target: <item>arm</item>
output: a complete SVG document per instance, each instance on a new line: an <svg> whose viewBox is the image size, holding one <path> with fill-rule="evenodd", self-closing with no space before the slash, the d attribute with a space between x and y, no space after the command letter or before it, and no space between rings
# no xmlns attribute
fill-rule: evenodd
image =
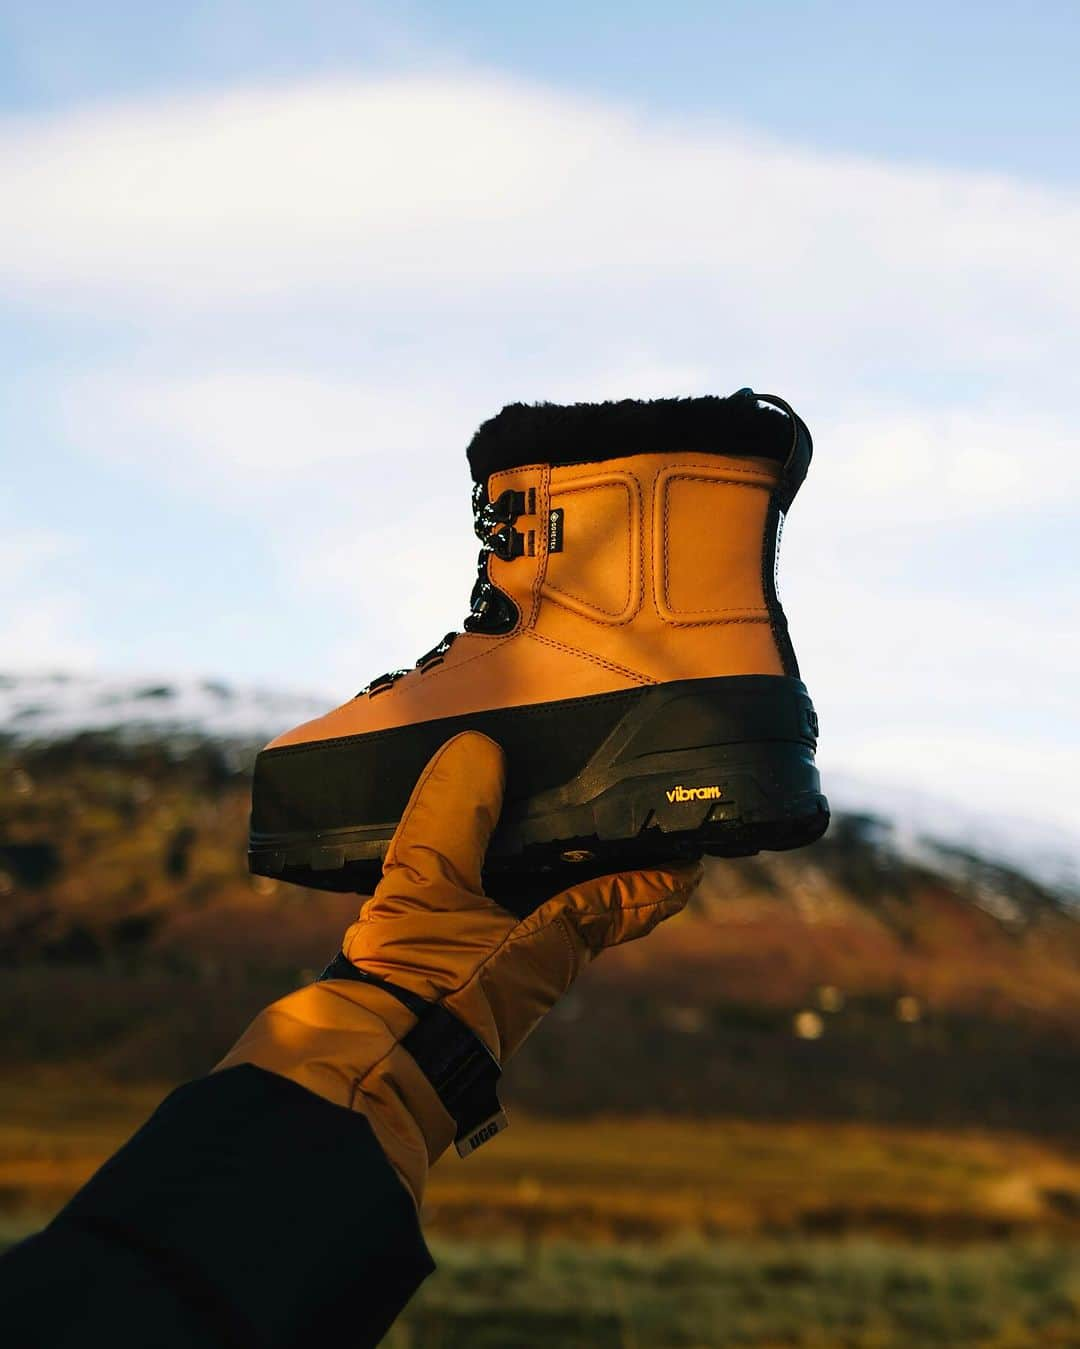
<svg viewBox="0 0 1080 1349"><path fill-rule="evenodd" d="M0 1264L0 1318L43 1316L49 1332L37 1343L62 1346L59 1325L84 1345L88 1326L101 1327L112 1346L143 1344L297 1347L318 1334L342 1335L353 1345L375 1345L432 1266L417 1219L429 1168L453 1141L464 1156L504 1126L495 1091L499 1068L600 949L640 936L682 907L699 874L694 866L597 877L563 891L521 917L483 895L480 867L503 801L504 763L500 749L487 738L469 732L450 741L434 757L417 784L385 859L383 879L321 979L263 1010L211 1076L180 1088L49 1225ZM54 1290L66 1289L59 1311Z"/></svg>
<svg viewBox="0 0 1080 1349"><path fill-rule="evenodd" d="M45 1230L0 1260L0 1320L7 1343L63 1349L106 1343L113 1349L229 1349L314 1343L319 1333L336 1334L347 1324L349 1344L374 1345L433 1266L419 1229L415 1208L361 1113L342 1110L283 1077L252 1066L240 1066L185 1085L173 1092L128 1143L109 1160Z"/></svg>

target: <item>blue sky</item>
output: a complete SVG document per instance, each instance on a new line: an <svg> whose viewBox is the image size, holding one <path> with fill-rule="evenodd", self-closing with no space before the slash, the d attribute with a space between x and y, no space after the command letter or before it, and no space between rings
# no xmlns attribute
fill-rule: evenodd
<svg viewBox="0 0 1080 1349"><path fill-rule="evenodd" d="M0 19L0 96L9 110L36 110L96 98L209 88L252 79L274 81L365 72L485 67L511 72L561 88L627 98L652 109L715 115L816 145L972 167L981 166L1074 183L1080 167L1075 149L1080 126L1075 83L1079 18L1071 0L1035 4L910 3L900 7L821 0L781 3L565 3L525 6L447 3L375 5L344 1L151 5L104 0L79 15L69 0L9 0Z"/></svg>
<svg viewBox="0 0 1080 1349"><path fill-rule="evenodd" d="M464 448L472 428L506 401L725 392L745 384L784 394L812 424L819 453L785 535L782 586L808 680L823 714L825 763L991 805L1080 822L1076 788L1078 433L1070 404L1080 312L1080 100L1075 89L1080 13L1073 4L872 6L830 3L500 6L484 4L9 4L0 27L0 666L218 674L347 696L379 670L413 658L463 615L473 567Z"/></svg>

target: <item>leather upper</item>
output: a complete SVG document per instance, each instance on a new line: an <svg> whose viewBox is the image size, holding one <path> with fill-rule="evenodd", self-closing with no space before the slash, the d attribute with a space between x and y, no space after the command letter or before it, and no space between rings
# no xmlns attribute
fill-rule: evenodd
<svg viewBox="0 0 1080 1349"><path fill-rule="evenodd" d="M378 692L364 694L274 740L268 749L362 734L469 712L598 694L685 678L785 673L766 587L771 568L770 511L781 483L782 467L776 460L688 452L675 454L644 454L566 466L530 465L493 474L487 488L492 501L509 488L535 502L535 511L514 521L524 540L524 555L507 560L488 554L489 580L513 600L520 616L513 630L502 636L461 633L436 665L409 672ZM551 510L562 511L562 540L551 539Z"/></svg>

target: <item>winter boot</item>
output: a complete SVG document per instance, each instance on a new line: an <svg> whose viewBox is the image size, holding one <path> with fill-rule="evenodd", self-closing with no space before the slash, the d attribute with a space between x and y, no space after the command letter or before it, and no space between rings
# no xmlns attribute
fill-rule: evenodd
<svg viewBox="0 0 1080 1349"><path fill-rule="evenodd" d="M506 805L488 857L488 875L542 875L548 880L702 854L735 856L805 845L823 834L829 817L814 761L818 721L800 676L774 582L781 524L811 460L811 436L783 400L744 389L732 396L572 405L511 405L481 427L469 447L481 565L463 633L450 633L411 668L381 675L344 705L277 738L257 756L250 841L251 870L310 886L371 892L382 856L421 769L440 744L465 728L481 730L505 748L509 765Z"/></svg>

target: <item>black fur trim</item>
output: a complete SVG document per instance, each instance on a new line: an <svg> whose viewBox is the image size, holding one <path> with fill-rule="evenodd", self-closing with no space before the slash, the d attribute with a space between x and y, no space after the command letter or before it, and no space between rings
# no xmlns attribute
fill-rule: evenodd
<svg viewBox="0 0 1080 1349"><path fill-rule="evenodd" d="M758 456L784 461L792 448L792 425L785 412L759 402L751 389L742 389L727 398L712 396L557 405L513 403L481 425L467 448L473 479L483 483L492 473L538 462L555 466L586 462L599 462L635 454L679 451Z"/></svg>

